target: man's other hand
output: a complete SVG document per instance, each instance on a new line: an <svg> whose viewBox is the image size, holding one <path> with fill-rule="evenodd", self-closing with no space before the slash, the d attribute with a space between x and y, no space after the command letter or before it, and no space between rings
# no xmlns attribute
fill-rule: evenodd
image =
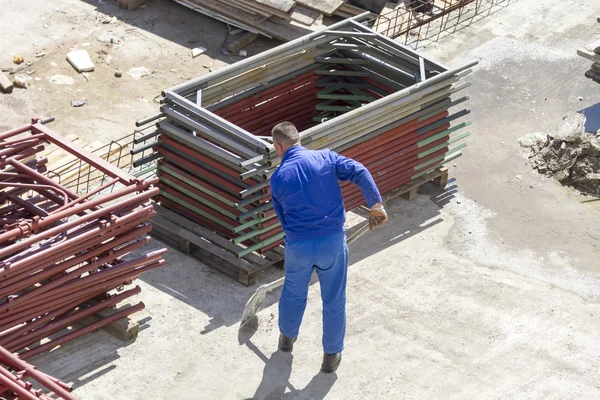
<svg viewBox="0 0 600 400"><path fill-rule="evenodd" d="M369 225L370 231L386 223L388 217L382 203L377 203L371 208L369 216Z"/></svg>

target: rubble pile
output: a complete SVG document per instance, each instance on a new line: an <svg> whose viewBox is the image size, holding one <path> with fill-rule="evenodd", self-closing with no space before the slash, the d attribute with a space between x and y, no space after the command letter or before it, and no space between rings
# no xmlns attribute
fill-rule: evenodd
<svg viewBox="0 0 600 400"><path fill-rule="evenodd" d="M565 185L569 185L583 193L591 195L600 195L600 132L585 132L586 117L582 114L576 113L569 113L555 133L548 134L540 132L527 134L519 139L520 146L529 150L527 156L531 159L531 164L539 173L556 179Z"/></svg>

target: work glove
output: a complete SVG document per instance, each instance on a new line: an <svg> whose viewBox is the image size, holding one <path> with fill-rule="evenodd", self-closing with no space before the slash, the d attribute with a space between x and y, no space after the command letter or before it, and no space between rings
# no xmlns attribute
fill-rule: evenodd
<svg viewBox="0 0 600 400"><path fill-rule="evenodd" d="M389 219L382 203L376 203L371 209L369 215L369 229L372 230L384 224Z"/></svg>

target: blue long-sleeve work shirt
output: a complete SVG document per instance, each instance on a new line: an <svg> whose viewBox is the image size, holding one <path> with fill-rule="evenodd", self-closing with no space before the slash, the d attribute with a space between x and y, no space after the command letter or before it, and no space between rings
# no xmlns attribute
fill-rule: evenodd
<svg viewBox="0 0 600 400"><path fill-rule="evenodd" d="M345 212L342 194L339 181L349 181L358 185L369 207L383 200L369 171L360 163L329 150L312 151L300 146L294 146L287 150L278 169L273 174L270 179L272 202L276 213L280 220L288 241L303 240L327 236L344 230Z"/></svg>

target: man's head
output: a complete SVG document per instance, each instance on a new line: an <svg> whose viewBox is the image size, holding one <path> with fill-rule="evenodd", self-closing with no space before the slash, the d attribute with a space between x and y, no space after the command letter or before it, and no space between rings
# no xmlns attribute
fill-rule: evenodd
<svg viewBox="0 0 600 400"><path fill-rule="evenodd" d="M275 148L278 155L282 157L288 149L292 147L300 144L300 137L298 132L296 128L293 123L288 122L284 122L275 126L272 130L272 136Z"/></svg>

